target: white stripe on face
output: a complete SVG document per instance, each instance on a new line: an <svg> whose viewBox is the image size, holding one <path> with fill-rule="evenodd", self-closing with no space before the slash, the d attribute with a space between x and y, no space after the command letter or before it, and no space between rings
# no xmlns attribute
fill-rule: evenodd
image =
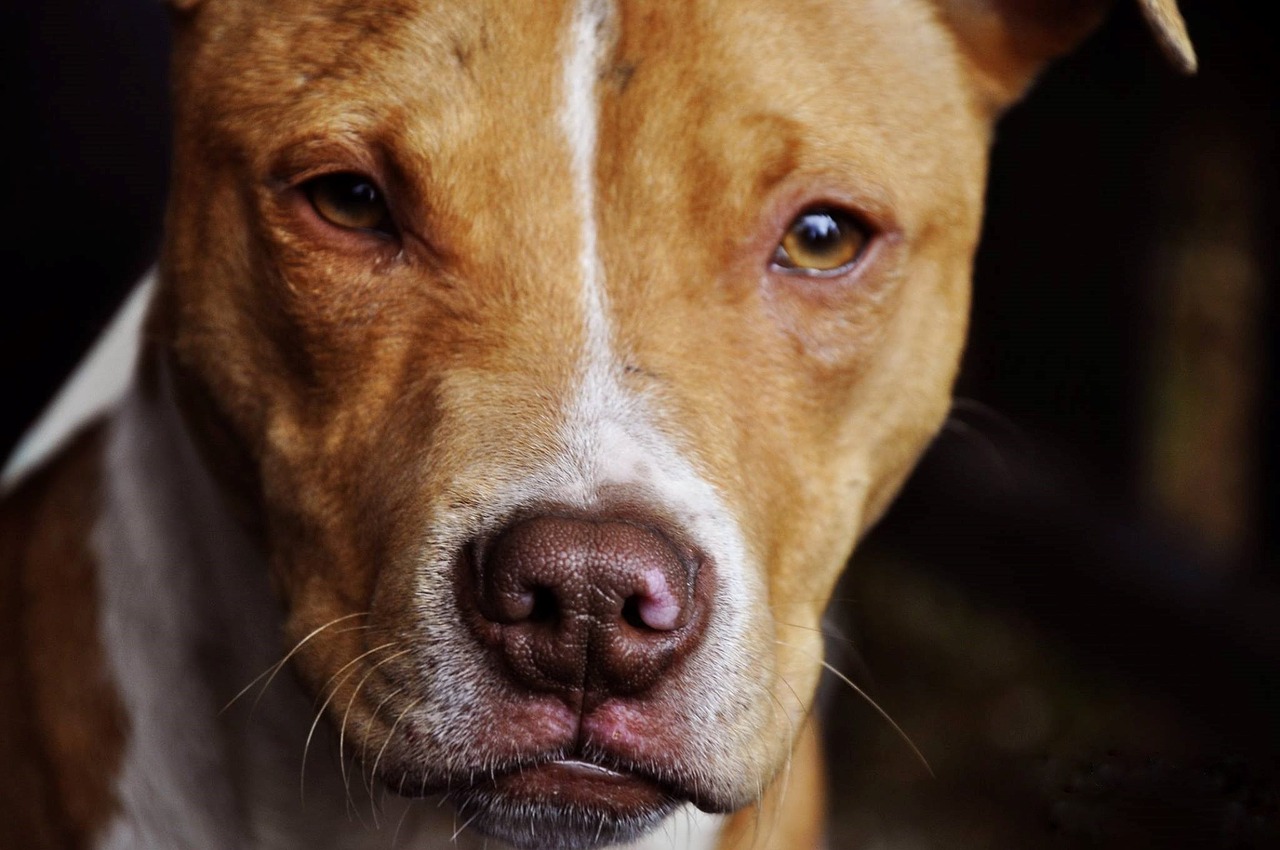
<svg viewBox="0 0 1280 850"><path fill-rule="evenodd" d="M615 351L604 268L599 253L595 192L599 112L597 86L617 34L616 12L607 0L578 0L567 37L563 79L564 99L559 120L571 153L573 187L580 217L579 260L584 331L576 389L568 401L561 437L562 453L554 469L543 469L519 488L522 493L591 510L609 488L628 489L660 515L675 520L715 565L717 593L703 646L687 666L689 677L710 684L700 698L703 717L712 717L746 693L759 692L760 676L771 670L764 588L757 570L752 567L741 525L720 492L702 471L696 454L679 448L668 434L680 426L666 418L652 397L624 386L622 365ZM723 729L703 728L700 720L690 719L690 734L703 741L704 764L727 777L743 769ZM751 723L745 726L732 732L745 734ZM767 715L772 706L755 707Z"/></svg>
<svg viewBox="0 0 1280 850"><path fill-rule="evenodd" d="M759 598L757 582L746 567L746 546L738 523L717 491L656 425L647 400L626 389L621 381L622 367L614 351L604 270L599 256L595 189L599 114L597 85L616 36L616 11L609 0L578 0L567 37L563 74L564 98L559 120L570 149L574 192L580 216L579 270L582 277L581 301L584 325L577 389L569 401L563 433L564 456L552 476L558 498L590 508L606 485L634 485L658 503L663 513L681 521L724 571L738 603Z"/></svg>
<svg viewBox="0 0 1280 850"><path fill-rule="evenodd" d="M581 211L579 268L582 278L586 336L584 341L585 387L589 392L609 380L613 364L604 280L598 253L595 200L595 173L598 136L598 106L596 98L596 85L608 45L605 38L613 11L608 0L578 0L568 39L569 48L564 67L564 102L561 114L561 125L570 147L574 191Z"/></svg>

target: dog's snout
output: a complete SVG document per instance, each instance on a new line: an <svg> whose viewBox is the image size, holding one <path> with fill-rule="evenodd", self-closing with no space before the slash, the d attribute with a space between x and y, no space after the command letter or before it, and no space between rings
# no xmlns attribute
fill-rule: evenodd
<svg viewBox="0 0 1280 850"><path fill-rule="evenodd" d="M536 690L600 696L632 694L648 688L700 639L705 617L698 590L699 559L682 551L664 534L634 522L544 515L516 523L503 531L476 555L470 592L475 604L477 633L497 652L513 681Z"/></svg>

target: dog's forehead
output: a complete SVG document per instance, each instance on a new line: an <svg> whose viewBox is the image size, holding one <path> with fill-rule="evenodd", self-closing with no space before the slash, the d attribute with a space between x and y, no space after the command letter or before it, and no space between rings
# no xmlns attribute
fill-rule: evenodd
<svg viewBox="0 0 1280 850"><path fill-rule="evenodd" d="M242 57L264 66L285 59L291 69L345 73L342 68L359 70L383 52L400 65L413 54L429 64L435 57L462 65L494 59L508 67L522 55L528 60L515 67L529 68L568 49L565 34L575 15L587 8L600 23L600 38L673 55L692 48L712 63L729 61L734 53L759 64L772 57L821 56L827 61L844 53L866 55L871 64L883 63L885 53L927 46L919 37L939 23L935 0L546 0L535 3L512 3L493 0L383 0L373 3L356 0L209 0L198 11L205 43L224 58ZM905 64L920 66L930 63L928 55L907 53Z"/></svg>
<svg viewBox="0 0 1280 850"><path fill-rule="evenodd" d="M787 143L804 142L817 157L828 153L872 180L877 172L911 175L905 164L945 156L948 139L983 131L985 118L970 100L953 40L927 0L736 0L732 2L631 2L627 0L564 0L535 3L443 3L414 0L374 4L336 0L282 3L210 3L194 41L200 59L186 84L216 101L203 111L234 135L253 137L244 147L259 153L290 137L343 136L423 153L447 170L450 146L471 159L497 152L521 174L540 158L539 142L563 142L559 116L573 22L584 6L596 7L596 98L606 120L613 108L618 132L602 129L600 148L701 146L713 159L729 148L744 151L743 132L774 139L756 148L776 158Z"/></svg>

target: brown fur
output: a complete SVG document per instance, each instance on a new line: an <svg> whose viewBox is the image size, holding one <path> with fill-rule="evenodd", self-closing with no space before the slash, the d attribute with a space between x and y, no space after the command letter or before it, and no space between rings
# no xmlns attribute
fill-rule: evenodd
<svg viewBox="0 0 1280 850"><path fill-rule="evenodd" d="M0 847L67 850L85 847L117 807L111 783L124 747L127 723L117 697L105 674L94 563L87 542L99 509L98 460L103 440L100 428L82 435L56 462L27 481L7 499L0 521L0 640L6 648L0 656L0 765Z"/></svg>

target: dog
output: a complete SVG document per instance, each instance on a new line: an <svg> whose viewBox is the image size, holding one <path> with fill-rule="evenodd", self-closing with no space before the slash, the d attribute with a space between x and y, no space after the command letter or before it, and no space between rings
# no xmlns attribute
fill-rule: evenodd
<svg viewBox="0 0 1280 850"><path fill-rule="evenodd" d="M460 847L807 848L822 844L822 767L811 713L823 653L819 623L834 584L861 534L881 515L945 417L961 348L993 124L1048 61L1070 49L1100 21L1105 4L1048 0L725 0L719 3L172 0L176 126L173 176L162 258L80 373L9 464L3 514L0 846L25 848ZM1173 2L1141 2L1168 53L1189 71L1195 59Z"/></svg>

